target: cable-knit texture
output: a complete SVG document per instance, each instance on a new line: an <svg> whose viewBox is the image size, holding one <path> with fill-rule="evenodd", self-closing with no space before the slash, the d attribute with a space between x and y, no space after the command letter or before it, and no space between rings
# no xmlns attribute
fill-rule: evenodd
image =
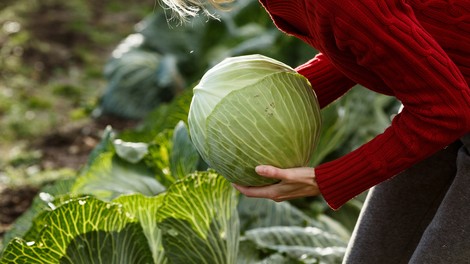
<svg viewBox="0 0 470 264"><path fill-rule="evenodd" d="M310 80L315 88L316 92L321 108L325 107L345 93L356 84L356 83L348 78L336 69L324 55L320 53L313 59L307 63L296 68L296 71Z"/></svg>
<svg viewBox="0 0 470 264"><path fill-rule="evenodd" d="M316 176L322 195L331 207L336 209L352 198L371 187L390 178L453 142L470 131L470 25L470 0L383 0L327 0L260 0L280 30L300 38L321 52L315 58L297 68L298 72L307 77L315 90L323 107L342 95L356 83L377 92L394 96L404 104L404 110L394 118L390 127L369 142L343 157L320 165L316 169Z"/></svg>

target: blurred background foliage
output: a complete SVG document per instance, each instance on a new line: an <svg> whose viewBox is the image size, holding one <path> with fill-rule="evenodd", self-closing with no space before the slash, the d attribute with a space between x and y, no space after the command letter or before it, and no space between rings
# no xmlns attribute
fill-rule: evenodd
<svg viewBox="0 0 470 264"><path fill-rule="evenodd" d="M60 128L87 119L89 113L96 103L98 97L103 90L105 83L102 73L104 64L114 46L132 30L135 24L145 16L153 12L154 1L141 1L137 4L130 5L125 1L89 1L75 0L66 2L53 0L33 1L2 1L3 6L0 10L0 126L2 133L0 139L0 161L5 165L5 159L15 159L18 166L18 159L25 159L32 163L40 154L22 156L22 150L32 143Z"/></svg>
<svg viewBox="0 0 470 264"><path fill-rule="evenodd" d="M168 19L172 14L165 13L156 1L145 0L136 2L119 0L72 0L68 1L50 0L2 0L0 7L0 206L2 229L6 230L15 217L28 207L28 203L19 204L18 200L26 201L24 188L30 188L32 197L38 188L57 179L72 178L86 162L91 152L98 144L104 129L108 125L122 132L121 137L126 140L138 138L144 141L156 137L147 133L155 126L163 126L169 120L162 120L163 113L173 109L165 106L191 88L208 68L228 56L258 53L280 60L294 67L312 58L317 52L293 37L287 36L276 29L266 13L255 0L237 0L229 12L216 12L218 20L201 16L182 24ZM321 142L311 162L315 164L336 158L356 148L382 131L390 122L392 115L398 110L398 103L392 98L376 94L358 86L345 96L322 111L324 123ZM363 195L337 212L328 211L323 203L312 203L312 199L302 199L292 203L314 215L322 213L331 214L351 230L362 205ZM151 116L160 116L158 121ZM169 126L174 127L174 119Z"/></svg>
<svg viewBox="0 0 470 264"><path fill-rule="evenodd" d="M84 162L91 149L95 146L100 134L100 129L106 125L91 121L89 116L106 84L103 74L103 65L118 42L127 35L142 18L154 12L155 1L146 0L133 4L120 0L102 1L80 0L63 1L53 0L21 0L17 1L1 0L0 5L0 177L0 236L10 223L29 206L32 197L40 186L47 182L74 175L74 171Z"/></svg>

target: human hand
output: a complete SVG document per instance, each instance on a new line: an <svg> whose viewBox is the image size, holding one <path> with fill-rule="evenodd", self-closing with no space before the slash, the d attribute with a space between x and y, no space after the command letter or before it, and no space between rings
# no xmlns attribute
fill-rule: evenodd
<svg viewBox="0 0 470 264"><path fill-rule="evenodd" d="M283 169L267 165L258 165L255 169L258 174L265 177L280 180L279 182L271 185L263 186L241 186L236 184L232 184L235 188L248 197L266 198L279 202L304 197L320 195L320 192L318 186L315 180L315 173L314 168L308 167L303 167Z"/></svg>

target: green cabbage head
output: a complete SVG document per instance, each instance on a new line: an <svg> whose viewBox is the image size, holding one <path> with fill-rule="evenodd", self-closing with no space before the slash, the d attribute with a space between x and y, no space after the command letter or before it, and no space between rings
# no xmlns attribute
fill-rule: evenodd
<svg viewBox="0 0 470 264"><path fill-rule="evenodd" d="M208 165L231 182L247 186L260 186L274 183L277 181L259 176L254 169L257 165L265 164L285 168L307 166L319 137L321 126L321 117L318 101L307 79L288 66L276 60L260 55L245 55L236 57L227 58L207 71L193 90L194 94L191 102L188 119L191 138L197 149Z"/></svg>

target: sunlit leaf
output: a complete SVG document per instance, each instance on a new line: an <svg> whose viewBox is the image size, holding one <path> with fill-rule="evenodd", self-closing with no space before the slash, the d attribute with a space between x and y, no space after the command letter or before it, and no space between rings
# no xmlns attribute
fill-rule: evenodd
<svg viewBox="0 0 470 264"><path fill-rule="evenodd" d="M143 158L148 152L148 144L140 142L127 142L123 141L120 139L116 139L113 143L114 145L116 154L121 158L129 162L134 164L140 162Z"/></svg>
<svg viewBox="0 0 470 264"><path fill-rule="evenodd" d="M62 195L68 194L74 182L74 179L69 179L65 180L60 180L51 185L47 185L40 190L33 200L31 205L28 210L23 213L20 217L16 219L11 229L4 235L3 240L4 246L15 237L22 237L26 234L33 224L33 219L39 214L44 211L50 211L54 209L64 202L64 198L60 198L61 194Z"/></svg>
<svg viewBox="0 0 470 264"><path fill-rule="evenodd" d="M188 174L194 172L198 165L200 158L199 153L190 139L188 129L186 125L182 120L176 126L173 133L173 146L171 151L170 166L170 170L174 177L174 178L178 179L182 178Z"/></svg>
<svg viewBox="0 0 470 264"><path fill-rule="evenodd" d="M175 183L170 187L165 195L162 207L158 211L158 225L163 233L163 244L167 255L171 263L193 263L230 264L235 263L238 251L239 223L236 207L237 201L235 189L221 176L212 171L194 173Z"/></svg>
<svg viewBox="0 0 470 264"><path fill-rule="evenodd" d="M151 196L155 195L164 191L165 189L154 177L154 173L141 163L135 164L129 163L119 158L113 153L104 153L99 156L86 172L82 173L81 177L78 178L72 189L72 193L91 194L101 199L108 201L120 195L125 194L140 193L144 195Z"/></svg>
<svg viewBox="0 0 470 264"><path fill-rule="evenodd" d="M167 129L158 134L148 145L148 154L144 158L144 162L156 175L157 180L165 186L167 187L171 185L176 179L172 174L170 169L170 165L171 151L173 147L173 130Z"/></svg>
<svg viewBox="0 0 470 264"><path fill-rule="evenodd" d="M9 243L2 256L1 263L121 263L153 263L152 256L140 225L116 204L111 204L89 197L84 197L71 200L54 210L42 215L39 220L45 225L35 227L39 229L37 240L25 240L17 238Z"/></svg>
<svg viewBox="0 0 470 264"><path fill-rule="evenodd" d="M158 208L162 205L163 195L160 195L152 197L147 197L140 194L133 195L128 195L120 196L112 202L122 204L124 210L128 212L138 219L149 245L152 255L155 264L164 264L169 262L164 253L161 230L157 226L156 220Z"/></svg>

